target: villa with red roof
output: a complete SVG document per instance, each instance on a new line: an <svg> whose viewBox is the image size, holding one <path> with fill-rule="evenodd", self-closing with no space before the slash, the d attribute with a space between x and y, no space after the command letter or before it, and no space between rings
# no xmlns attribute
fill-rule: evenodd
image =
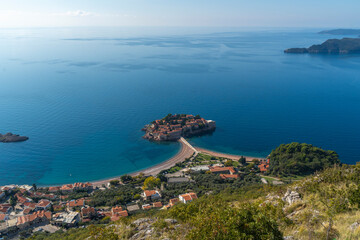
<svg viewBox="0 0 360 240"><path fill-rule="evenodd" d="M155 200L161 198L161 197L160 193L156 190L145 190L142 194L143 199L146 200Z"/></svg>
<svg viewBox="0 0 360 240"><path fill-rule="evenodd" d="M196 193L187 193L185 194L179 195L179 201L185 203L185 204L194 200L198 198L197 197Z"/></svg>
<svg viewBox="0 0 360 240"><path fill-rule="evenodd" d="M234 167L219 167L215 166L217 167L210 167L210 171L213 173L218 174L227 174L232 175L236 173L236 169L235 171Z"/></svg>

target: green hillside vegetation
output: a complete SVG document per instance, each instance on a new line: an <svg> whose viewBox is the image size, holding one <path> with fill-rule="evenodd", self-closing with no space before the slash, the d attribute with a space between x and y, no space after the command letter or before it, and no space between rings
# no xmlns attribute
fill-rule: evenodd
<svg viewBox="0 0 360 240"><path fill-rule="evenodd" d="M283 144L271 152L270 157L270 164L268 174L281 177L296 176L303 176L311 174L315 172L332 166L340 163L338 155L336 152L328 150L324 150L309 144L303 143L295 143Z"/></svg>
<svg viewBox="0 0 360 240"><path fill-rule="evenodd" d="M279 240L284 238L304 240L327 239L350 240L360 239L360 178L360 165L351 166L345 165L332 167L305 178L301 182L280 186L259 185L245 186L239 189L226 189L215 195L205 195L190 204L179 204L166 211L151 211L140 213L111 224L102 224L94 225L81 229L72 229L66 232L60 231L54 234L40 233L36 234L30 239L129 239L140 233L144 226L149 226L153 233L145 239L247 239L268 239ZM290 203L283 197L291 190L299 194L299 198ZM146 219L152 223L149 225L136 225L136 220ZM169 220L174 219L176 223L170 224ZM139 239L144 235L139 234Z"/></svg>

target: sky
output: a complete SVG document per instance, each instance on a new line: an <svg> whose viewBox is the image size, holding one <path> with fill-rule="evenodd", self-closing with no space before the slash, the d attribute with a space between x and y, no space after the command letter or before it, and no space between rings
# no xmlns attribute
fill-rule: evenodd
<svg viewBox="0 0 360 240"><path fill-rule="evenodd" d="M65 27L88 26L198 26L220 27L222 26L231 27L344 27L351 28L360 27L360 0L354 0L227 0L0 0L0 28L27 27Z"/></svg>

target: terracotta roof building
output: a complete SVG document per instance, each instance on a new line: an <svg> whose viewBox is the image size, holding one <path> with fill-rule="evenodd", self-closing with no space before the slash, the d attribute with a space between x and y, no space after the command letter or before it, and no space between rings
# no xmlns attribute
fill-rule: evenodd
<svg viewBox="0 0 360 240"><path fill-rule="evenodd" d="M196 193L188 193L180 195L179 196L179 200L184 203L185 203L185 204L194 200L198 198L197 197Z"/></svg>

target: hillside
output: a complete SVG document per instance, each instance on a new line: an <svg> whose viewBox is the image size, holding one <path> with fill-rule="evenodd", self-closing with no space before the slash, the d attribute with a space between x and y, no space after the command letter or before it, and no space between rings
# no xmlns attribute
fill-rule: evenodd
<svg viewBox="0 0 360 240"><path fill-rule="evenodd" d="M288 53L300 53L321 54L351 54L360 53L360 38L344 38L342 39L330 39L319 45L312 45L311 47L307 48L293 48L287 49L283 52Z"/></svg>
<svg viewBox="0 0 360 240"><path fill-rule="evenodd" d="M268 172L270 175L286 177L287 176L303 176L311 174L315 172L332 166L340 163L338 154L334 151L326 150L316 147L310 144L302 143L295 143L283 144L278 147L272 151L269 157L270 161L269 171Z"/></svg>
<svg viewBox="0 0 360 240"><path fill-rule="evenodd" d="M87 237L91 239L360 239L360 225L358 221L360 216L360 165L352 166L345 165L329 168L315 175L310 176L301 181L288 185L279 186L259 185L246 186L237 190L226 189L215 195L205 195L196 201L186 204L179 204L167 211L151 211L123 219L111 225L95 225L82 229L73 229L67 232L58 232L52 235L40 233L30 239L83 239Z"/></svg>

